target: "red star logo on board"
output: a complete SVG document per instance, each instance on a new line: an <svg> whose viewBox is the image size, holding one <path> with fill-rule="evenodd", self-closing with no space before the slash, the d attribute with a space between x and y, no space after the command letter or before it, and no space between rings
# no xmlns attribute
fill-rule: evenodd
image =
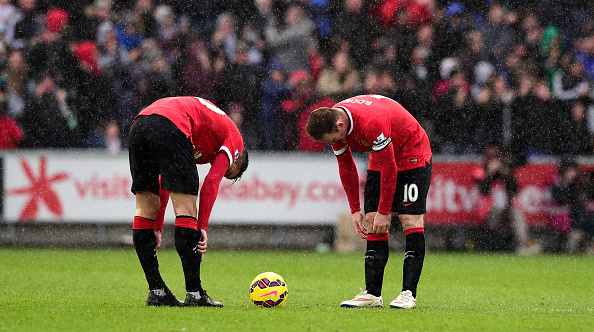
<svg viewBox="0 0 594 332"><path fill-rule="evenodd" d="M23 209L20 216L20 220L27 221L32 221L36 219L40 208L40 204L45 204L49 211L60 218L63 217L63 209L59 197L51 187L53 183L68 179L68 174L62 172L56 173L50 177L46 174L47 162L46 158L42 157L40 161L39 174L38 179L35 175L31 167L25 160L21 159L20 163L30 183L29 186L7 190L6 194L11 195L29 195L29 199Z"/></svg>

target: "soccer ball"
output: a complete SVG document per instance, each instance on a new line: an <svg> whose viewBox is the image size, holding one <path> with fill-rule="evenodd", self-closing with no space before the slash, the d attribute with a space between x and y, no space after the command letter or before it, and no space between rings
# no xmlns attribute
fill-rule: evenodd
<svg viewBox="0 0 594 332"><path fill-rule="evenodd" d="M254 303L256 305L260 307L278 307L283 305L287 299L288 293L287 286L283 277L273 272L264 272L255 277L251 283L250 292L250 297Z"/></svg>

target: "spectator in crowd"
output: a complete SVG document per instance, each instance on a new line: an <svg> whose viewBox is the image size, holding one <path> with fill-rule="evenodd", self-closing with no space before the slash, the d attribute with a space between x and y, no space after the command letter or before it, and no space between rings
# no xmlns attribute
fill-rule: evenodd
<svg viewBox="0 0 594 332"><path fill-rule="evenodd" d="M138 23L138 27L141 32L147 36L154 37L156 33L157 29L156 7L154 0L135 0L130 12L135 18Z"/></svg>
<svg viewBox="0 0 594 332"><path fill-rule="evenodd" d="M75 111L72 110L68 103L68 94L66 90L57 86L53 76L48 73L44 73L36 84L33 97L28 100L23 113L19 120L20 124L24 130L25 134L24 147L39 148L60 148L76 146L80 146L79 140L78 121Z"/></svg>
<svg viewBox="0 0 594 332"><path fill-rule="evenodd" d="M258 66L262 65L265 60L265 42L263 36L258 31L254 29L253 24L245 24L242 29L240 35L240 42L246 43L248 47L248 63L253 66Z"/></svg>
<svg viewBox="0 0 594 332"><path fill-rule="evenodd" d="M117 39L117 35L115 29L110 29L105 32L105 36L98 38L98 62L99 68L109 76L115 72L123 70L124 65L127 64L128 60L127 54L119 44Z"/></svg>
<svg viewBox="0 0 594 332"><path fill-rule="evenodd" d="M439 77L438 74L439 64L441 59L437 42L437 38L434 25L426 24L419 28L416 47L412 49L411 53L409 56L410 60L409 69L417 68L416 72L422 67L424 72L418 72L415 74L420 80L427 82L420 86L426 91L428 91L430 86L436 83Z"/></svg>
<svg viewBox="0 0 594 332"><path fill-rule="evenodd" d="M591 176L581 171L579 165L570 158L564 158L559 165L559 172L558 176L550 187L553 199L557 204L569 206L569 213L571 229L567 239L567 251L572 252L582 251L589 245L588 250L594 250L592 240L594 233L594 213L588 207L589 203L594 197L594 185L593 187Z"/></svg>
<svg viewBox="0 0 594 332"><path fill-rule="evenodd" d="M115 32L114 12L112 12L111 5L112 5L110 0L96 0L93 5L87 11L87 15L89 20L95 31L95 35L94 38L98 45L101 47L105 46L108 32Z"/></svg>
<svg viewBox="0 0 594 332"><path fill-rule="evenodd" d="M489 55L489 60L497 66L499 65L503 55L505 54L505 50L509 48L515 38L513 30L510 27L507 21L507 16L506 9L499 1L492 1L488 10L486 23L481 29L481 33L483 34L485 45Z"/></svg>
<svg viewBox="0 0 594 332"><path fill-rule="evenodd" d="M366 0L343 0L341 7L337 9L337 14L333 17L332 24L333 37L336 45L347 44L343 47L348 50L350 56L353 60L354 66L361 70L368 64L369 55L372 49L372 45L381 34L380 28L371 21L367 12Z"/></svg>
<svg viewBox="0 0 594 332"><path fill-rule="evenodd" d="M490 63L488 60L483 38L482 34L477 30L470 30L464 35L465 47L461 49L459 54L457 57L460 62L460 70L468 77L474 76L477 69L477 65L480 63Z"/></svg>
<svg viewBox="0 0 594 332"><path fill-rule="evenodd" d="M283 117L281 105L282 101L286 99L287 89L287 82L285 70L280 61L274 59L268 64L267 69L268 76L262 81L262 99L260 105L260 117L262 121L262 137L264 150L281 150L285 149L285 141Z"/></svg>
<svg viewBox="0 0 594 332"><path fill-rule="evenodd" d="M10 0L0 0L0 25L5 28L9 25L12 18L13 17L17 14L17 10L15 6L12 4Z"/></svg>
<svg viewBox="0 0 594 332"><path fill-rule="evenodd" d="M411 55L411 60L410 65L405 75L405 92L402 97L402 103L409 111L417 119L426 130L430 138L434 138L430 133L432 125L427 122L430 121L432 108L431 102L430 87L435 81L436 71L431 65L427 63L427 54L423 47L419 47L414 49ZM437 140L431 139L433 145Z"/></svg>
<svg viewBox="0 0 594 332"><path fill-rule="evenodd" d="M210 53L207 44L202 40L197 37L189 42L187 53L187 61L181 72L181 76L182 92L184 95L201 96L208 100L215 100L216 92L219 88L220 78L224 61L212 61Z"/></svg>
<svg viewBox="0 0 594 332"><path fill-rule="evenodd" d="M463 73L459 71L455 71L452 76L449 90L444 94L440 96L437 102L434 125L440 140L440 152L444 154L471 154L477 151L476 142L476 136L479 117L476 103L470 93L467 79ZM464 130L455 130L455 128L464 128Z"/></svg>
<svg viewBox="0 0 594 332"><path fill-rule="evenodd" d="M219 104L223 109L227 109L231 103L239 103L244 110L243 117L245 122L242 133L247 147L255 149L260 149L261 139L261 123L259 118L259 114L262 71L259 67L248 64L248 45L242 41L237 46L235 57L235 61L227 64L221 75L221 87L218 91L219 94L217 98Z"/></svg>
<svg viewBox="0 0 594 332"><path fill-rule="evenodd" d="M284 119L285 125L287 150L296 150L312 152L319 152L325 149L325 143L313 142L305 130L305 125L310 114L314 110L320 107L331 107L335 101L331 98L327 96L320 96L315 89L311 73L302 70L298 70L290 75L289 80L290 89L287 99L282 102L282 109L284 112Z"/></svg>
<svg viewBox="0 0 594 332"><path fill-rule="evenodd" d="M161 52L156 52L149 55L150 51L145 52L147 56L147 63L148 65L143 75L146 75L150 82L150 95L155 100L160 98L179 95L179 91L178 80L173 77L171 69L166 60ZM154 41L151 39L147 39L146 43ZM155 51L159 49L156 47Z"/></svg>
<svg viewBox="0 0 594 332"><path fill-rule="evenodd" d="M17 0L17 13L10 19L10 23L7 27L7 34L6 32L7 41L12 48L17 49L24 49L32 39L43 29L44 23L44 14L37 12L37 0Z"/></svg>
<svg viewBox="0 0 594 332"><path fill-rule="evenodd" d="M86 139L84 146L90 148L105 149L111 153L117 153L121 152L123 148L119 125L115 120L111 120L106 123L100 123L90 135Z"/></svg>
<svg viewBox="0 0 594 332"><path fill-rule="evenodd" d="M15 49L9 53L7 61L7 66L2 74L6 82L7 104L8 109L6 110L9 115L14 118L18 118L23 113L26 97L25 95L26 91L27 80L29 72L29 67L25 60L22 50Z"/></svg>
<svg viewBox="0 0 594 332"><path fill-rule="evenodd" d="M324 96L328 96L336 100L342 100L351 95L355 95L361 92L361 74L352 63L347 51L340 50L332 56L332 59L330 65L323 69L318 79L316 88L319 93Z"/></svg>
<svg viewBox="0 0 594 332"><path fill-rule="evenodd" d="M560 136L559 127L561 123L560 119L564 118L566 114L562 104L558 100L554 99L545 80L539 79L535 79L527 73L523 73L520 78L520 83L519 95L511 104L512 114L515 120L514 124L512 144L515 150L515 154L530 157L535 156L552 155L558 147Z"/></svg>
<svg viewBox="0 0 594 332"><path fill-rule="evenodd" d="M514 236L514 248L518 254L526 254L540 251L539 246L534 242L530 242L528 231L528 227L522 211L517 208L514 198L518 192L518 183L509 165L510 161L505 158L499 148L494 145L488 145L483 152L483 165L472 171L473 178L480 194L477 210L478 217L484 219L487 227L495 232L493 240L500 240L500 238L505 238L505 232L511 228ZM507 244L499 245L499 249L505 248Z"/></svg>
<svg viewBox="0 0 594 332"><path fill-rule="evenodd" d="M232 13L225 12L218 15L216 29L212 36L211 43L213 48L218 49L225 55L227 62L232 63L236 61L235 57L238 46L238 35L235 17Z"/></svg>
<svg viewBox="0 0 594 332"><path fill-rule="evenodd" d="M400 95L397 90L397 86L392 77L387 71L374 68L369 68L365 77L362 86L362 94L382 95L391 98L395 100L400 100L396 97Z"/></svg>
<svg viewBox="0 0 594 332"><path fill-rule="evenodd" d="M116 35L117 33L118 44L122 46L125 52L130 53L132 57L137 53L146 37L142 23L138 17L132 13L127 13L122 19L120 23L116 27Z"/></svg>
<svg viewBox="0 0 594 332"><path fill-rule="evenodd" d="M511 108L511 104L515 96L513 89L510 88L504 78L500 76L496 76L493 78L492 87L495 101L501 108L501 129L500 133L501 135L500 140L503 147L509 149L512 139L513 121L514 121Z"/></svg>
<svg viewBox="0 0 594 332"><path fill-rule="evenodd" d="M387 38L380 38L378 42L379 46L374 58L369 65L365 67L362 72L370 69L370 68L375 68L390 75L394 79L401 77L407 66L405 59L402 59L399 53L398 46L392 41Z"/></svg>
<svg viewBox="0 0 594 332"><path fill-rule="evenodd" d="M555 98L565 103L566 105L565 109L569 110L578 99L587 98L592 88L592 84L587 77L582 63L570 54L568 53L562 57L560 64L560 68L554 73L552 81L552 90Z"/></svg>
<svg viewBox="0 0 594 332"><path fill-rule="evenodd" d="M440 79L435 84L431 86L431 100L435 102L444 94L450 90L453 79L456 74L460 74L466 79L467 88L470 88L470 82L467 81L468 78L464 76L460 69L459 61L454 57L448 57L441 60L439 67L439 73Z"/></svg>
<svg viewBox="0 0 594 332"><path fill-rule="evenodd" d="M549 26L544 29L543 36L541 43L541 50L544 54L544 69L546 73L547 80L551 83L553 79L553 75L557 72L558 68L558 64L561 56L563 52L563 41L562 36L560 31L557 27Z"/></svg>
<svg viewBox="0 0 594 332"><path fill-rule="evenodd" d="M156 33L155 31L156 38L162 50L172 50L175 46L176 41L181 30L171 7L163 4L156 7L154 11L154 18L156 22Z"/></svg>
<svg viewBox="0 0 594 332"><path fill-rule="evenodd" d="M297 3L291 3L286 10L284 16L284 28L279 25L276 18L271 10L265 13L267 24L265 31L265 38L270 50L271 56L280 60L289 75L297 70L311 70L309 63L309 51L314 45L315 41L313 37L314 29L315 25L308 16L303 6Z"/></svg>
<svg viewBox="0 0 594 332"><path fill-rule="evenodd" d="M559 144L561 147L558 152L563 152L564 154L575 155L575 156L592 154L593 144L592 139L592 135L589 131L586 116L586 105L583 101L578 101L571 106L570 114L560 119L561 123Z"/></svg>
<svg viewBox="0 0 594 332"><path fill-rule="evenodd" d="M590 80L594 82L594 27L586 35L578 40L576 45L577 55L578 60L581 62ZM594 24L591 18L590 20L590 24Z"/></svg>
<svg viewBox="0 0 594 332"><path fill-rule="evenodd" d="M24 138L24 133L21 127L16 120L7 114L8 105L7 104L7 96L5 92L0 92L0 150L13 150L19 148L21 143Z"/></svg>
<svg viewBox="0 0 594 332"><path fill-rule="evenodd" d="M505 106L497 97L494 86L495 82L494 68L489 62L481 62L476 65L474 73L474 83L472 87L472 91L473 97L476 102L476 106L474 110L477 116L477 122L478 126L475 140L477 143L476 148L481 152L487 144L502 146L503 140L503 110Z"/></svg>
<svg viewBox="0 0 594 332"><path fill-rule="evenodd" d="M470 19L465 6L462 2L454 1L448 4L445 8L445 14L443 18L438 21L438 27L436 35L436 46L439 59L455 56L463 49L465 40L464 36L471 28Z"/></svg>
<svg viewBox="0 0 594 332"><path fill-rule="evenodd" d="M123 86L114 91L120 92L115 99L115 103L117 106L117 120L120 124L120 128L122 128L122 136L125 146L127 143L128 132L133 119L143 107L148 106L155 97L150 95L149 80L145 77L141 77L139 78L132 78L125 82Z"/></svg>
<svg viewBox="0 0 594 332"><path fill-rule="evenodd" d="M524 56L523 56L526 61L536 66L536 75L544 76L546 68L545 69L546 61L546 54L542 48L542 42L544 33L544 29L536 16L533 12L529 11L520 23L521 29L514 29L512 25L512 30L514 30L515 41L516 45L522 47ZM514 16L513 12L508 15L510 16Z"/></svg>

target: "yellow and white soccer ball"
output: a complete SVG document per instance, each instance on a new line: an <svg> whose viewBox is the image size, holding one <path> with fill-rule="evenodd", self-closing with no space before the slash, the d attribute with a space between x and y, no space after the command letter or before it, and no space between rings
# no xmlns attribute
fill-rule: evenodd
<svg viewBox="0 0 594 332"><path fill-rule="evenodd" d="M288 295L288 291L286 283L283 277L276 273L272 272L264 272L255 277L252 282L250 288L250 297L255 305L262 307L278 307L284 304Z"/></svg>

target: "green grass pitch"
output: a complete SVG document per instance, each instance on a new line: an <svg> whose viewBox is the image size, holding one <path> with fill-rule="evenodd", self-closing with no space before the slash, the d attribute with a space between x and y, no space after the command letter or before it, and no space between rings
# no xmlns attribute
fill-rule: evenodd
<svg viewBox="0 0 594 332"><path fill-rule="evenodd" d="M212 250L208 252L202 266L203 286L213 298L224 302L225 308L186 308L148 307L144 305L148 291L140 266L132 249L58 250L0 248L0 331L594 331L594 256L549 255L522 257L509 254L457 254L428 252L419 288L418 307L413 310L390 309L388 304L400 291L403 253L393 251L386 271L383 294L385 307L380 309L344 309L339 307L340 302L356 295L364 284L362 254L317 253L304 251L234 251ZM249 299L249 284L256 274L271 270L282 275L288 284L289 296L285 306L278 308L257 308ZM185 295L180 261L174 250L158 251L162 274L172 291L182 299Z"/></svg>

